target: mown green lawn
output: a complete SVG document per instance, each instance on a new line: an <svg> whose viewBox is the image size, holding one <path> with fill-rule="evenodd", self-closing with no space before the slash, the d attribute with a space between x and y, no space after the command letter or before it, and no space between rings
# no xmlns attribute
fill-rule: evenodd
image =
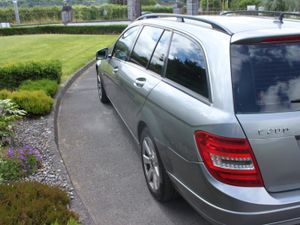
<svg viewBox="0 0 300 225"><path fill-rule="evenodd" d="M25 35L23 36L12 36L0 37L0 66L4 65L30 61L51 60L56 59L62 61L63 74L62 81L66 80L67 77L94 57L97 50L104 47L110 46L117 37L116 35Z"/></svg>

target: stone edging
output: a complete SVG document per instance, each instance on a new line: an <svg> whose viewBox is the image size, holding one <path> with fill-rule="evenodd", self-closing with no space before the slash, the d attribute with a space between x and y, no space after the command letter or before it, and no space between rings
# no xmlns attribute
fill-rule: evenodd
<svg viewBox="0 0 300 225"><path fill-rule="evenodd" d="M70 182L74 189L74 186L72 180L70 179L70 175L62 157L59 147L58 138L58 116L62 100L65 94L72 84L89 68L95 63L95 59L90 61L71 75L60 87L55 97L50 118L52 117L52 121L54 124L54 138L52 146L54 146L59 154L66 173L68 178L69 184ZM80 219L82 219L83 225L95 225L95 223L88 211L85 205L82 201L75 188L74 190L75 198L77 202L74 204L74 208L82 212L78 214L84 217Z"/></svg>

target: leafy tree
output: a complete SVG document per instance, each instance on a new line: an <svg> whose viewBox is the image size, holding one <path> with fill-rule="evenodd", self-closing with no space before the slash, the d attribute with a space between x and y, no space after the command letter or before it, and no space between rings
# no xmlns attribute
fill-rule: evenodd
<svg viewBox="0 0 300 225"><path fill-rule="evenodd" d="M298 0L286 0L286 10L291 11L296 11L300 12L300 1Z"/></svg>
<svg viewBox="0 0 300 225"><path fill-rule="evenodd" d="M285 11L286 9L286 4L284 0L264 0L263 3L264 6L266 10L277 11Z"/></svg>
<svg viewBox="0 0 300 225"><path fill-rule="evenodd" d="M206 10L207 8L207 1L208 3L208 8L210 11L215 10L219 11L220 9L221 11L221 1L219 0L201 0L201 5L203 10Z"/></svg>

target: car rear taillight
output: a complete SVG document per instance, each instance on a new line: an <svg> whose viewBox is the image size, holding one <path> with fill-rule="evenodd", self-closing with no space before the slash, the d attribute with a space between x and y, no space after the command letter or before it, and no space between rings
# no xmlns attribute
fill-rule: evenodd
<svg viewBox="0 0 300 225"><path fill-rule="evenodd" d="M253 152L247 139L239 138L230 138L219 136L214 135L203 131L196 131L194 135L198 149L206 167L213 177L222 182L233 185L240 186L263 186L263 183L259 169L254 156Z"/></svg>

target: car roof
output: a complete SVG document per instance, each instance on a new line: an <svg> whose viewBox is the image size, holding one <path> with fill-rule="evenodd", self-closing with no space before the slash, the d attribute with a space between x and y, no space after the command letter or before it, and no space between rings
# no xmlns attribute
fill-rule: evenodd
<svg viewBox="0 0 300 225"><path fill-rule="evenodd" d="M288 28L289 29L291 28L300 29L300 20L296 20L286 19L283 20L283 23L280 23L276 17L253 16L241 16L225 15L223 16L197 16L197 17L206 19L218 24L221 26L225 27L232 32L232 34L243 32L271 29L284 29Z"/></svg>

